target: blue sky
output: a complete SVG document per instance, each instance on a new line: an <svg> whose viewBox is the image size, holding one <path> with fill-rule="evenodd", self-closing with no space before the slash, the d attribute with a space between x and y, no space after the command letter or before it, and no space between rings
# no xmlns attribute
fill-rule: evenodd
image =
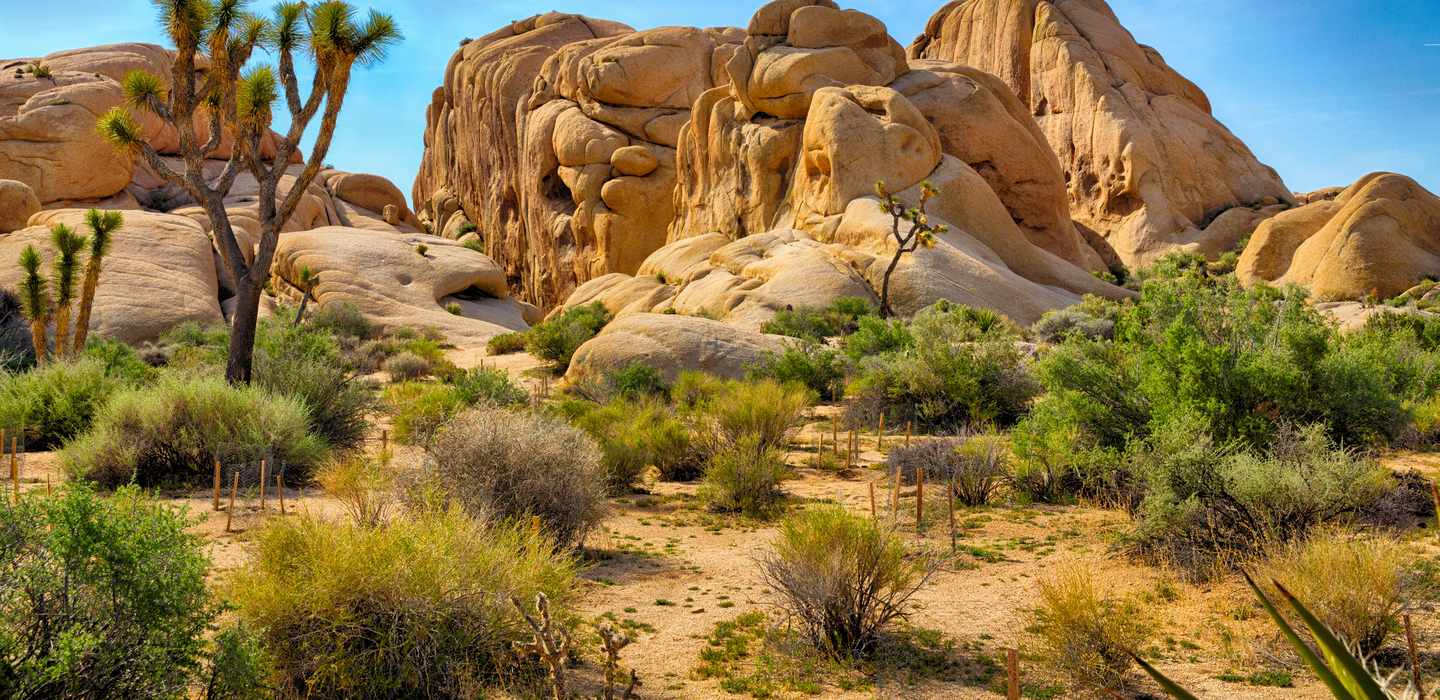
<svg viewBox="0 0 1440 700"><path fill-rule="evenodd" d="M1296 191L1348 184L1369 171L1390 170L1410 175L1440 194L1440 45L1440 19L1440 0L1111 0L1112 7L1138 39L1159 49L1172 65L1208 92L1217 115ZM328 161L343 169L383 173L408 193L423 149L424 111L449 59L461 38L477 36L546 8L623 21L635 27L744 25L759 2L739 3L672 0L553 0L548 4L514 1L375 0L375 6L393 13L407 36L386 63L356 74ZM162 41L149 0L61 0L57 3L7 3L0 35L3 57L32 56L72 47L122 41ZM908 44L943 0L841 0L842 6L864 10L882 19L902 44Z"/></svg>

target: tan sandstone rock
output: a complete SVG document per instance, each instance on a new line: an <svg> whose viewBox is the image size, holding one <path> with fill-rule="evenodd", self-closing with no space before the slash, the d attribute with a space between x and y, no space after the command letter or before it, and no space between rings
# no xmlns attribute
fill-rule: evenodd
<svg viewBox="0 0 1440 700"><path fill-rule="evenodd" d="M1143 265L1179 247L1214 256L1236 240L1234 218L1215 229L1213 224L1225 211L1241 207L1257 212L1273 204L1295 204L1295 199L1272 169L1260 163L1246 146L1213 117L1208 99L1199 88L1169 67L1155 49L1136 42L1103 0L953 0L936 13L909 49L910 57L953 61L998 75L1028 107L1057 156L1068 181L1071 214L1077 223L1100 233L1128 266Z"/></svg>
<svg viewBox="0 0 1440 700"><path fill-rule="evenodd" d="M614 320L576 351L565 379L573 382L602 377L608 372L636 362L648 363L672 381L682 370L695 369L722 377L737 378L743 376L747 368L763 359L766 354L782 350L791 339L738 329L731 325L703 318L674 314L639 313Z"/></svg>
<svg viewBox="0 0 1440 700"><path fill-rule="evenodd" d="M1242 283L1298 284L1309 288L1313 298L1324 301L1354 300L1372 296L1381 300L1397 296L1424 279L1440 276L1440 199L1410 178L1392 173L1372 173L1362 178L1332 199L1322 199L1276 216L1259 225L1240 258L1236 273Z"/></svg>
<svg viewBox="0 0 1440 700"><path fill-rule="evenodd" d="M41 204L34 192L29 186L22 182L14 180L0 180L0 233L8 233L25 227L31 216L40 210Z"/></svg>
<svg viewBox="0 0 1440 700"><path fill-rule="evenodd" d="M132 343L153 339L176 325L189 321L207 324L222 322L217 278L211 255L211 242L201 227L187 217L147 212L126 212L124 225L114 233L112 248L105 261L94 303L91 330L92 335L113 338ZM20 279L20 270L15 263L26 244L34 244L48 259L51 252L50 225L63 222L84 234L84 209L47 210L32 217L31 226L0 237L0 288L15 291Z"/></svg>

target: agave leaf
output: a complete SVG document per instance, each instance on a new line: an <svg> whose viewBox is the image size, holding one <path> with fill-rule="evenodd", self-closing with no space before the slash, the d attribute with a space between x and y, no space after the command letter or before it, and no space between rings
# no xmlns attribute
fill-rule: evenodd
<svg viewBox="0 0 1440 700"><path fill-rule="evenodd" d="M1278 581L1273 581L1276 588L1307 626L1324 654L1331 662L1332 667L1344 685L1355 698L1364 698L1368 700L1388 700L1388 696L1370 674L1362 662L1349 652L1327 627Z"/></svg>
<svg viewBox="0 0 1440 700"><path fill-rule="evenodd" d="M1359 700L1324 662L1306 642L1301 639L1247 572L1242 572L1246 581L1274 622L1287 640L1302 658L1306 664L1330 690L1337 700Z"/></svg>
<svg viewBox="0 0 1440 700"><path fill-rule="evenodd" d="M1198 698L1164 675L1136 654L1132 653L1132 659L1161 686L1166 693L1177 700L1198 700Z"/></svg>

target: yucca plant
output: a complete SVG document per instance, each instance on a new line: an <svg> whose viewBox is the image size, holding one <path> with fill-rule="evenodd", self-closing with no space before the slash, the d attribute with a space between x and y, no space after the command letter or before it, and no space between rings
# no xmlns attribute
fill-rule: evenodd
<svg viewBox="0 0 1440 700"><path fill-rule="evenodd" d="M108 254L114 232L123 226L123 215L117 211L101 211L91 208L85 215L86 224L90 231L88 257L84 269L73 340L73 352L77 354L83 351L86 344L94 299L97 290L104 257Z"/></svg>
<svg viewBox="0 0 1440 700"><path fill-rule="evenodd" d="M88 240L63 223L56 223L51 228L51 238L55 253L52 259L53 313L55 327L54 354L57 359L62 359L69 354L67 342L69 338L72 302L76 288L77 273L80 268L80 253Z"/></svg>
<svg viewBox="0 0 1440 700"><path fill-rule="evenodd" d="M1278 581L1271 581L1282 600L1302 622L1314 640L1318 650L1302 639L1271 600L1247 573L1244 579L1284 637L1337 700L1421 700L1420 691L1412 685L1400 691L1392 688L1396 676L1382 676L1377 667L1367 664ZM1164 675L1137 655L1133 655L1135 660L1170 696L1179 700L1199 700L1194 695Z"/></svg>
<svg viewBox="0 0 1440 700"><path fill-rule="evenodd" d="M188 193L206 210L223 265L235 281L237 302L227 356L226 379L232 383L247 383L251 377L260 297L268 279L280 233L326 160L353 67L378 62L401 35L392 17L372 10L362 21L348 2L332 0L314 3L284 1L275 6L272 19L248 12L246 0L152 0L160 11L161 25L176 48L169 81L137 69L121 81L127 104L102 115L96 127L113 145L143 159L158 176ZM256 255L248 259L225 212L225 200L241 170L250 173L258 183L260 232ZM143 110L178 128L185 172L174 170L146 140L131 110ZM262 139L270 132L273 104L282 97L289 114L288 132L278 137L272 158L261 153ZM279 181L290 174L290 163L315 116L321 117L306 164L282 194ZM227 166L212 177L203 172L203 162L219 149L227 132L234 142ZM302 96L293 55L305 52L315 71L309 96ZM274 51L279 66L246 67L256 49ZM208 137L202 143L191 125L199 116L208 118Z"/></svg>
<svg viewBox="0 0 1440 700"><path fill-rule="evenodd" d="M299 270L297 275L296 286L300 289L302 296L293 324L298 326L301 322L308 303L312 296L314 288L318 282L318 274L307 266L302 266Z"/></svg>
<svg viewBox="0 0 1440 700"><path fill-rule="evenodd" d="M22 278L19 285L21 308L23 314L29 322L37 363L43 366L46 362L48 355L47 327L51 305L47 282L40 271L42 260L39 251L32 245L28 245L21 251L19 262L22 269Z"/></svg>

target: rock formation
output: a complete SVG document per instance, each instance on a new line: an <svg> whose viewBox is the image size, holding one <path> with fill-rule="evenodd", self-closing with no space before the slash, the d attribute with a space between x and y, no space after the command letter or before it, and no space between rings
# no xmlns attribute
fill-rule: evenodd
<svg viewBox="0 0 1440 700"><path fill-rule="evenodd" d="M955 61L996 75L1014 91L1034 117L1062 166L1073 220L1103 236L1127 266L1143 265L1171 250L1182 247L1212 257L1235 247L1260 221L1296 202L1275 171L1259 162L1247 147L1212 116L1208 99L1200 89L1168 66L1157 50L1136 42L1103 0L954 0L938 11L908 49L910 57Z"/></svg>
<svg viewBox="0 0 1440 700"><path fill-rule="evenodd" d="M1236 273L1243 285L1263 282L1279 285L1294 283L1307 287L1316 300L1329 301L1371 298L1382 300L1396 296L1424 280L1440 278L1440 199L1406 176L1389 173L1371 173L1330 199L1320 196L1309 204L1280 214L1260 224L1240 258Z"/></svg>
<svg viewBox="0 0 1440 700"><path fill-rule="evenodd" d="M683 370L697 370L727 378L741 378L748 368L763 359L766 354L782 350L792 339L738 329L731 325L703 318L671 314L634 314L611 322L600 333L577 350L566 376L571 382L604 377L606 373L640 361L655 368L671 381Z"/></svg>

